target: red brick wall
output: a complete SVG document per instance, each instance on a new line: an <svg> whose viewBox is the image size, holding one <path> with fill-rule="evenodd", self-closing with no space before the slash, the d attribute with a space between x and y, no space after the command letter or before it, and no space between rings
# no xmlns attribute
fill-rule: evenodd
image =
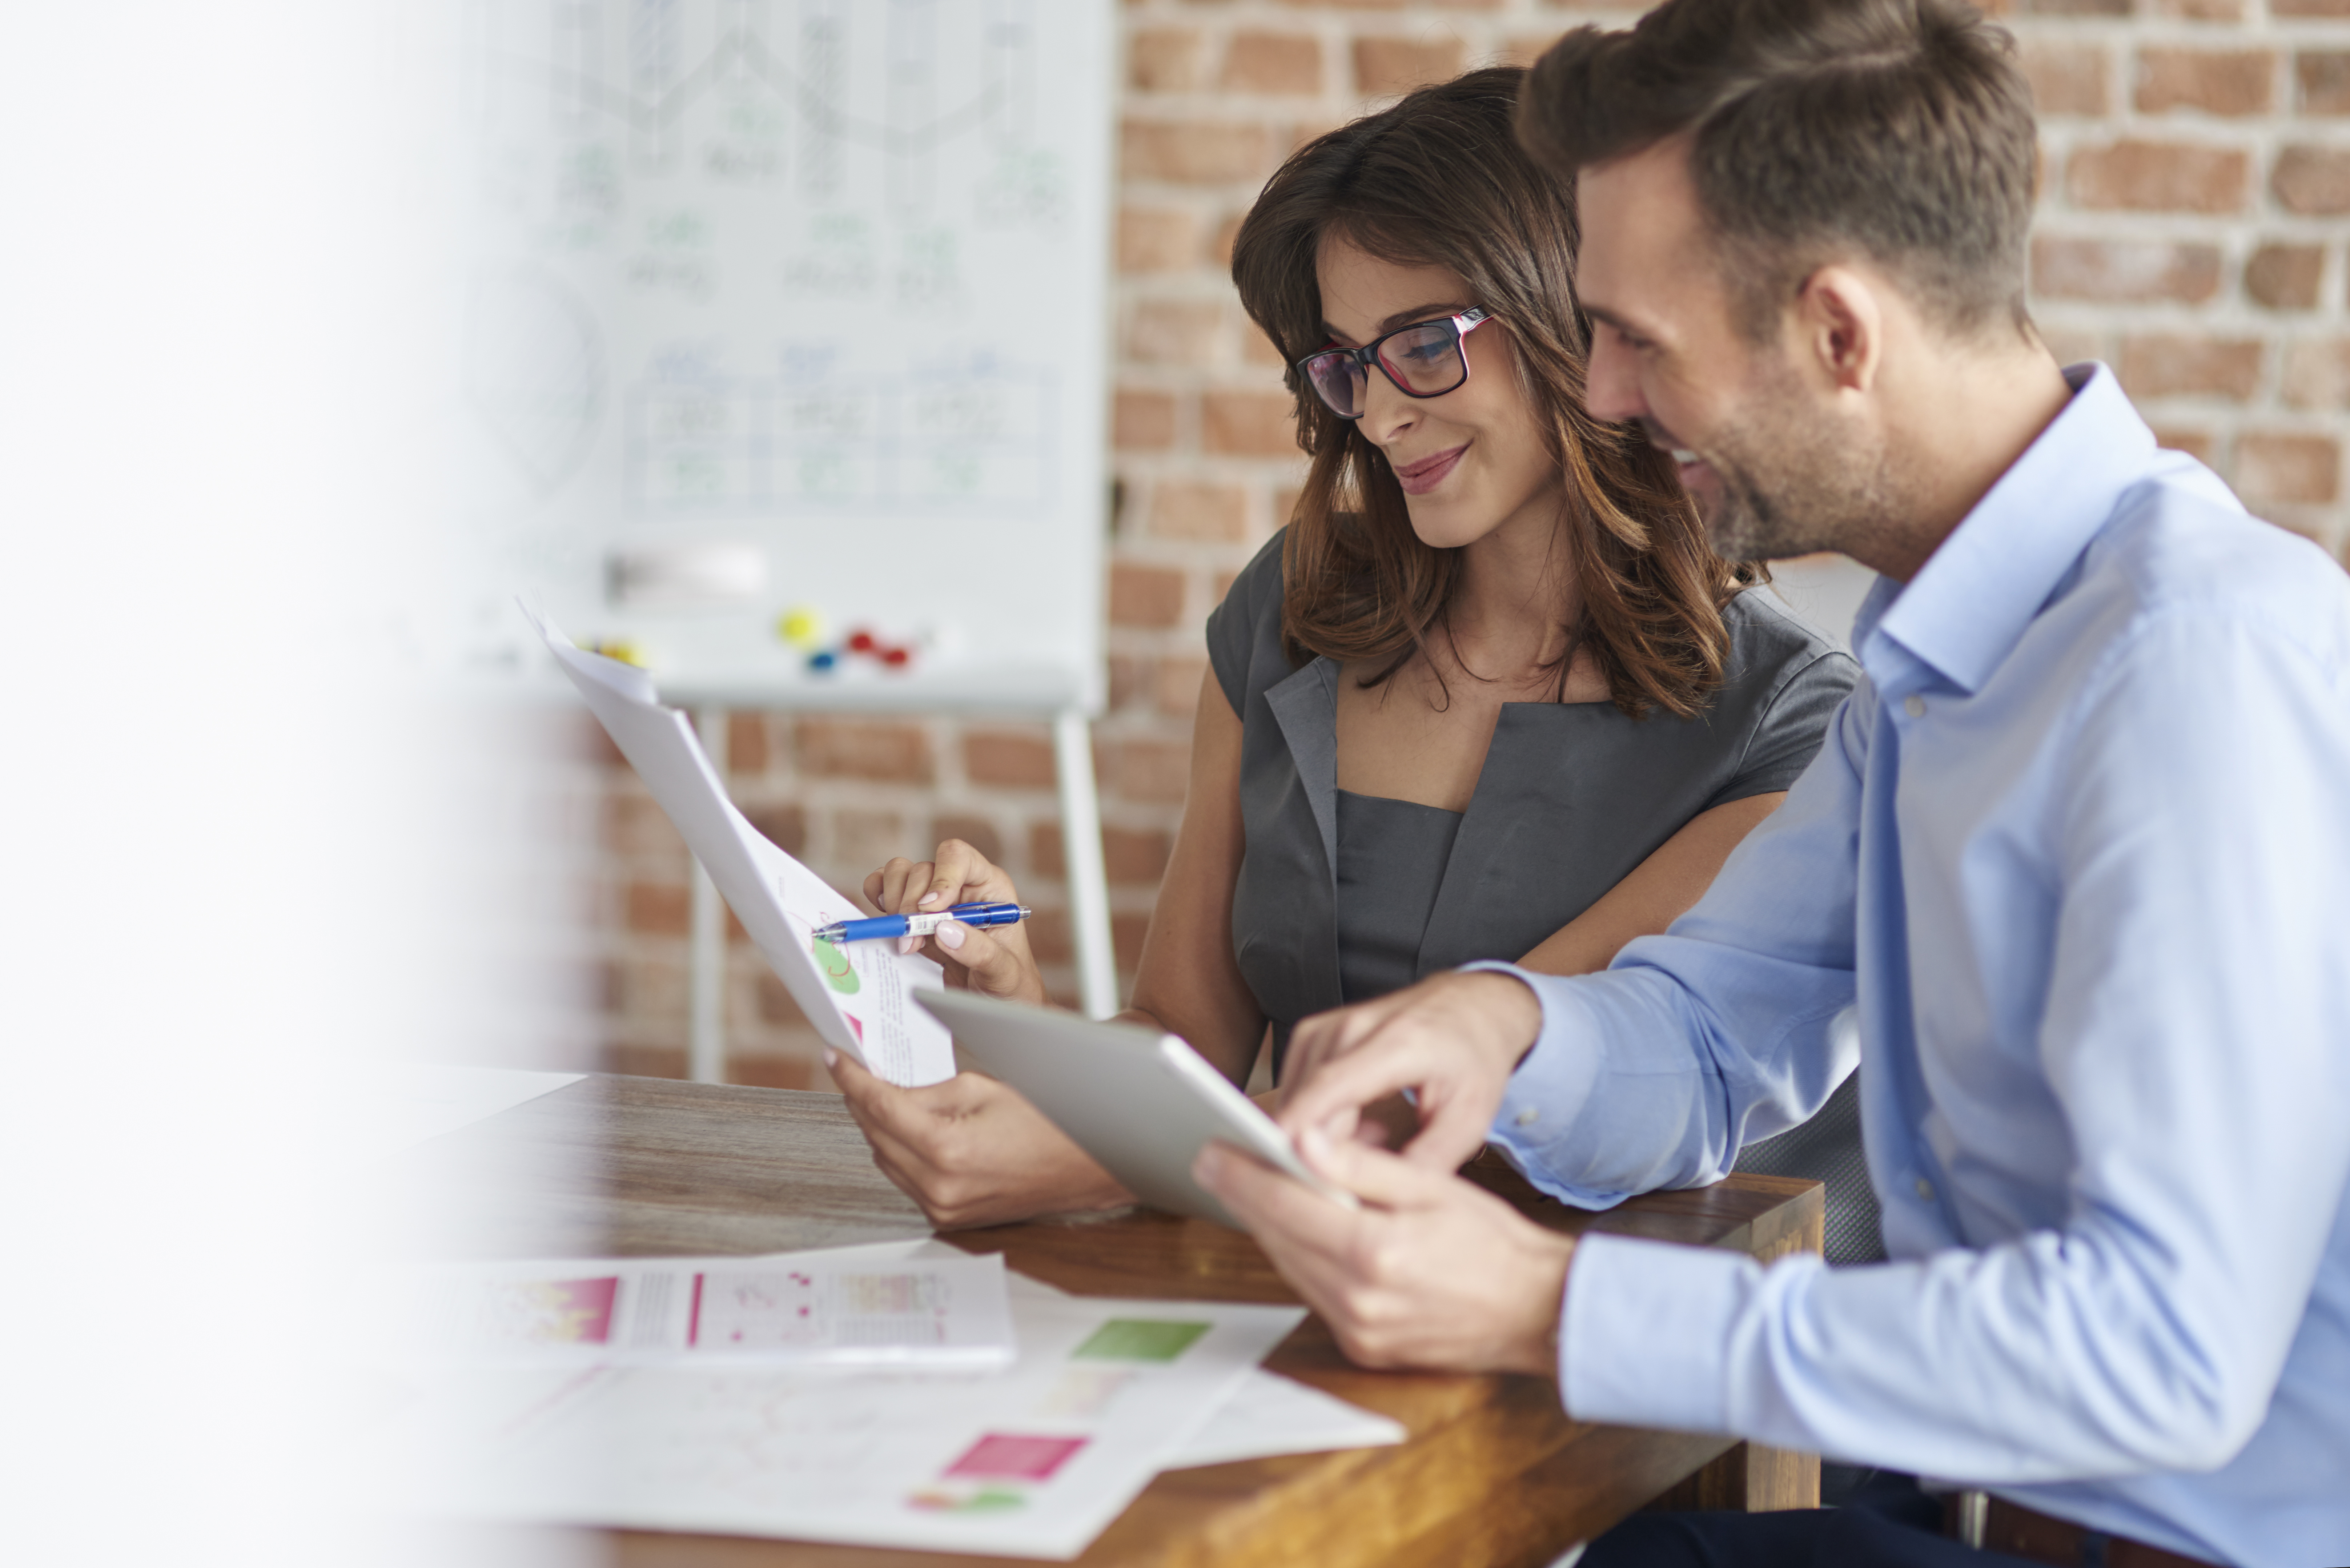
<svg viewBox="0 0 2350 1568"><path fill-rule="evenodd" d="M2261 513L2341 549L2346 545L2344 453L2350 424L2350 0L2004 0L2042 106L2045 178L2033 269L2037 315L2062 356L2108 359L2168 441L2210 461ZM1225 272L1232 229L1265 175L1298 142L1412 85L1497 59L1527 59L1568 26L1628 21L1638 11L1508 0L1354 5L1261 0L1138 0L1127 5L1116 248L1113 464L1119 492L1108 597L1111 708L1097 732L1120 961L1130 970L1180 806L1191 714L1204 667L1200 626L1232 574L1275 526L1299 475L1275 364L1236 306ZM778 842L844 887L892 854L921 852L941 834L969 837L1008 867L1043 914L1035 934L1055 985L1073 991L1049 737L1041 726L740 714L731 735L735 794ZM681 1072L685 1033L686 856L624 768L612 770L607 886L608 1064L628 1071ZM729 1024L737 1077L766 1083L808 1083L814 1038L739 940L730 971Z"/></svg>
<svg viewBox="0 0 2350 1568"><path fill-rule="evenodd" d="M2258 513L2342 548L2345 542L2344 449L2350 427L2350 317L2344 242L2350 220L2350 0L2166 0L2132 8L2127 0L2022 5L2013 17L2042 109L2045 178L2034 256L2036 314L2064 356L2112 362L2167 441L2211 462Z"/></svg>

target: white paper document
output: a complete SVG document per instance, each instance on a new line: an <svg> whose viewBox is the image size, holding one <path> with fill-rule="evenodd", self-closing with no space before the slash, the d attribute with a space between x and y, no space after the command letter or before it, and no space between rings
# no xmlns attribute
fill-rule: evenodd
<svg viewBox="0 0 2350 1568"><path fill-rule="evenodd" d="M1172 1469L1258 1459L1401 1444L1409 1435L1401 1423L1360 1408L1322 1391L1262 1368L1253 1368L1204 1425L1164 1456L1161 1468Z"/></svg>
<svg viewBox="0 0 2350 1568"><path fill-rule="evenodd" d="M1403 1425L1286 1377L1253 1367L1204 1425L1162 1455L1161 1469L1175 1469L1256 1459L1401 1444L1409 1436ZM1069 1299L1067 1293L1030 1277L1009 1274L1009 1290L1015 1299L1024 1296ZM920 1246L946 1251L944 1243L931 1242Z"/></svg>
<svg viewBox="0 0 2350 1568"><path fill-rule="evenodd" d="M570 1373L484 1369L445 1380L422 1404L423 1490L437 1510L471 1517L728 1533L1067 1560L1084 1550L1304 1315L1299 1308L1020 1295L1013 1301L1021 1358L1003 1372L934 1376L613 1367Z"/></svg>
<svg viewBox="0 0 2350 1568"><path fill-rule="evenodd" d="M600 1366L755 1365L889 1367L914 1370L983 1370L1010 1365L1016 1352L1001 1254L973 1256L948 1249L900 1261L850 1249L756 1257L578 1260L451 1265L428 1271L417 1282L415 1319L422 1358L440 1363L578 1369Z"/></svg>
<svg viewBox="0 0 2350 1568"><path fill-rule="evenodd" d="M878 1075L900 1085L920 1085L943 1081L955 1074L948 1030L910 1000L912 990L941 984L941 968L928 959L899 954L889 942L828 943L812 940L816 929L866 914L754 829L730 801L684 713L661 704L650 676L639 669L573 647L553 624L534 614L531 621L557 662L700 861L760 952L827 1044L850 1054Z"/></svg>

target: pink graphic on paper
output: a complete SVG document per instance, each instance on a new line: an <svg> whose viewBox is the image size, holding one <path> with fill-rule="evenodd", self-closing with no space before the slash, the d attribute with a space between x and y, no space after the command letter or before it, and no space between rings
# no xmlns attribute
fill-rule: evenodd
<svg viewBox="0 0 2350 1568"><path fill-rule="evenodd" d="M493 1339L536 1344L608 1344L619 1283L617 1277L558 1281L507 1282L496 1289L490 1313Z"/></svg>
<svg viewBox="0 0 2350 1568"><path fill-rule="evenodd" d="M808 1272L787 1271L722 1271L696 1274L689 1324L688 1345L694 1349L716 1351L819 1345L847 1330L853 1343L855 1326L821 1312L817 1279ZM852 1314L861 1306L852 1292L845 1305ZM855 1284L855 1275L838 1282Z"/></svg>
<svg viewBox="0 0 2350 1568"><path fill-rule="evenodd" d="M997 1434L984 1435L944 1472L944 1476L1039 1481L1047 1480L1087 1443L1087 1438Z"/></svg>

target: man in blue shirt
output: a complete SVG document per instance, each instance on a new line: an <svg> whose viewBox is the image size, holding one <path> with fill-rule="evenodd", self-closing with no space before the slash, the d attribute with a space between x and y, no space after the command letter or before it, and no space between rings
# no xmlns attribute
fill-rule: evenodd
<svg viewBox="0 0 2350 1568"><path fill-rule="evenodd" d="M1199 1169L1364 1362L1550 1372L1578 1418L1726 1432L1988 1491L1972 1532L2001 1552L2054 1563L2350 1563L2350 581L2312 545L2250 518L2215 475L2156 441L2102 367L2059 370L2022 310L2034 130L2009 40L1952 0L1672 0L1627 33L1575 32L1535 67L1521 118L1531 146L1579 176L1581 301L1594 321L1588 403L1671 452L1725 555L1841 550L1883 574L1853 631L1866 677L1787 801L1669 934L1633 942L1604 975L1560 979L1489 965L1299 1026L1284 1116L1308 1158L1367 1199L1349 1213L1232 1150L1209 1150ZM1890 1262L1843 1271L1603 1236L1571 1244L1449 1174L1488 1137L1546 1191L1585 1207L1722 1177L1743 1144L1803 1121L1853 1066L1830 1021L1857 1006L1866 1150ZM1680 1524L1660 1515L1602 1539L1592 1562L1970 1562L1966 1546L1844 1512ZM1422 1126L1399 1157L1352 1137L1363 1106L1413 1090Z"/></svg>

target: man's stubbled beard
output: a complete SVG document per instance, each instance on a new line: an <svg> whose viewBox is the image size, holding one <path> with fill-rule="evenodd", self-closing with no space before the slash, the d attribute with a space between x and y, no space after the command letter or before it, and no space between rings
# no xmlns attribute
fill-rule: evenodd
<svg viewBox="0 0 2350 1568"><path fill-rule="evenodd" d="M1729 560L1770 560L1830 550L1849 551L1849 545L1897 517L1891 484L1880 454L1867 452L1848 434L1807 413L1797 379L1781 363L1768 361L1747 404L1754 416L1726 423L1713 433L1701 455L1721 481L1721 497L1703 520L1716 552Z"/></svg>

